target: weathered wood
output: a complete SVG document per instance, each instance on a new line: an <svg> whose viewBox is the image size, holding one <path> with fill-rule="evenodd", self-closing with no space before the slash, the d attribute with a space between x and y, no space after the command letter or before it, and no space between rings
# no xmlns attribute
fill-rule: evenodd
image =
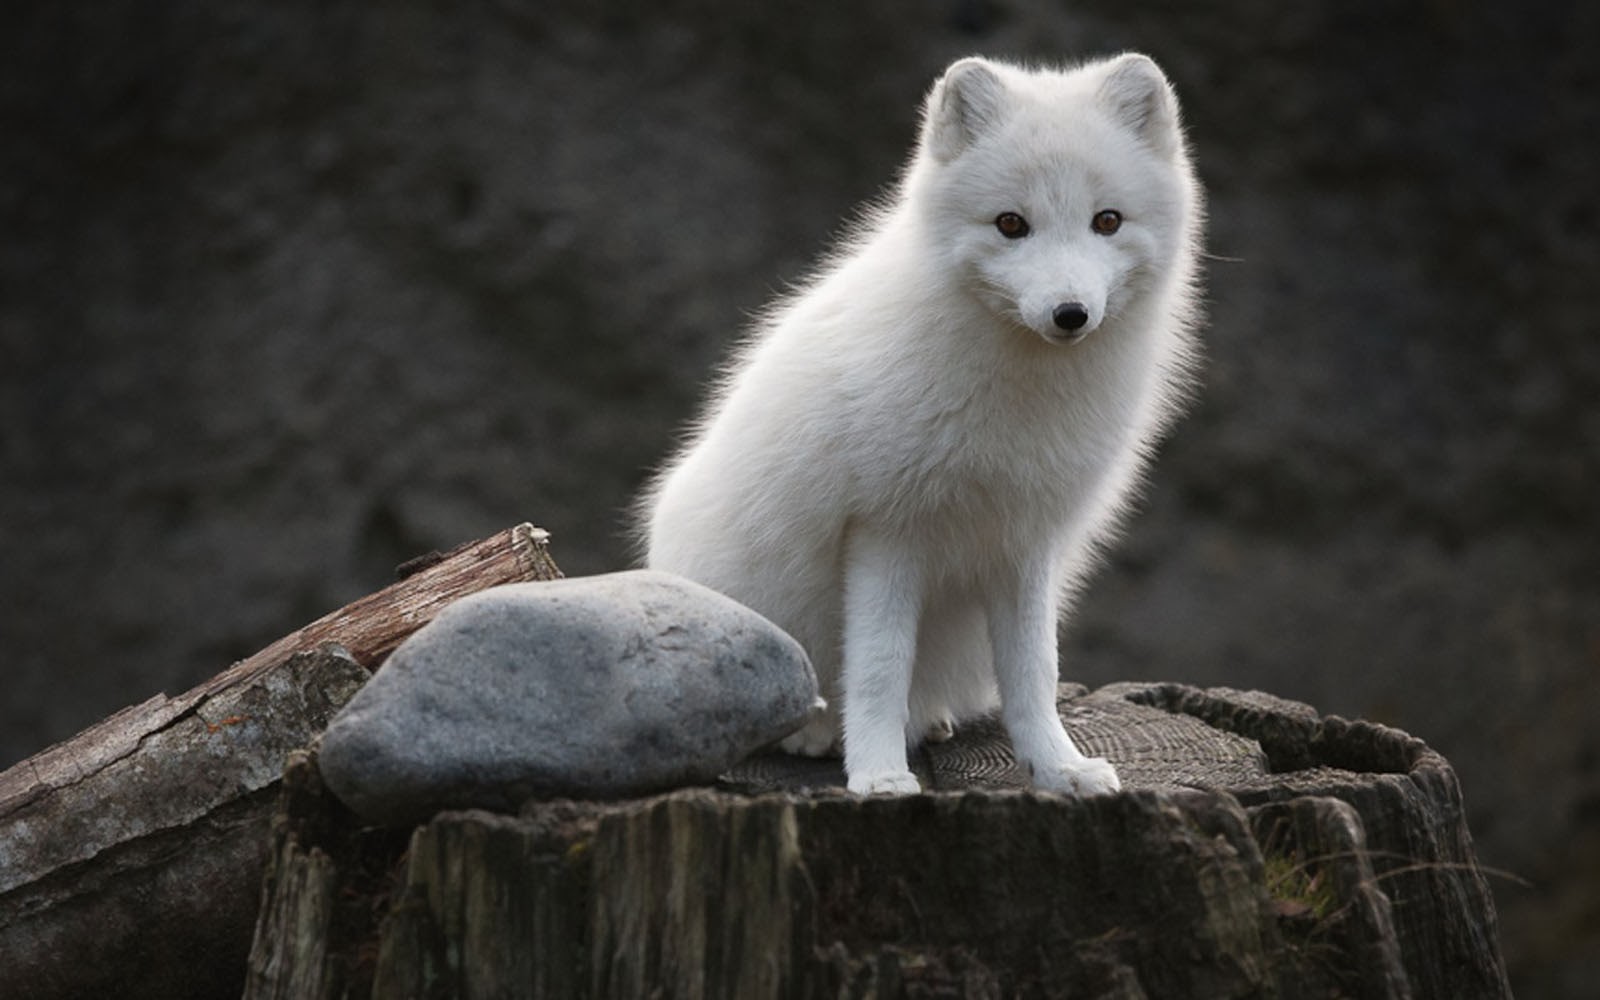
<svg viewBox="0 0 1600 1000"><path fill-rule="evenodd" d="M518 817L448 812L414 831L404 854L394 843L339 864L392 874L369 900L383 915L359 941L345 933L334 952L369 956L370 971L349 959L302 993L292 989L292 956L326 954L328 917L300 918L272 901L308 870L359 896L342 869L328 874L323 857L350 857L332 797L309 794L285 800L247 997L895 997L899 996L1496 998L1510 996L1496 943L1494 911L1461 819L1459 791L1444 759L1402 732L1330 718L1266 695L1165 685L1117 685L1092 694L1064 686L1061 706L1087 750L1109 756L1122 772L1126 794L1082 801L1018 790L1015 764L999 727L979 725L925 751L915 766L933 794L865 800L840 793L837 765L772 756L745 763L720 786L625 803L531 802Z"/></svg>
<svg viewBox="0 0 1600 1000"><path fill-rule="evenodd" d="M1267 886L1287 945L1306 978L1303 992L1312 995L1366 997L1404 997L1422 995L1412 989L1401 959L1399 939L1393 926L1391 902L1379 887L1365 840L1364 825L1354 807L1338 799L1309 796L1261 805L1247 811L1263 854ZM1424 974L1435 963L1418 963ZM1338 956L1338 962L1318 961L1325 956Z"/></svg>
<svg viewBox="0 0 1600 1000"><path fill-rule="evenodd" d="M176 698L158 696L114 716L0 774L0 995L7 997L210 997L240 989L276 792L287 754L308 744L394 647L449 602L498 583L559 577L542 531L523 524L440 557L409 577L312 623Z"/></svg>
<svg viewBox="0 0 1600 1000"><path fill-rule="evenodd" d="M375 938L378 917L388 910L392 861L404 850L410 831L366 827L325 790L306 751L291 753L279 794L281 804L273 818L272 855L266 869L261 911L251 951L251 962L262 970L251 979L273 983L277 996L305 1000L363 994L369 990L376 951L361 944ZM298 935L275 935L273 927L303 928ZM299 844L316 843L316 849L301 854Z"/></svg>
<svg viewBox="0 0 1600 1000"><path fill-rule="evenodd" d="M1396 941L1414 997L1476 998L1511 995L1500 953L1498 920L1490 889L1476 859L1459 782L1448 761L1421 740L1385 726L1333 717L1321 718L1307 706L1261 694L1219 689L1204 691L1179 685L1116 685L1107 690L1140 704L1203 720L1218 729L1259 739L1268 758L1269 774L1227 786L1247 809L1309 796L1346 802L1357 815L1374 886L1391 902ZM1325 832L1335 844L1343 834L1331 829Z"/></svg>
<svg viewBox="0 0 1600 1000"><path fill-rule="evenodd" d="M286 636L222 674L211 683L233 683L235 679L282 659L289 652L312 648L331 640L345 647L358 662L371 671L408 636L434 617L443 607L465 595L497 584L559 578L562 574L548 551L548 533L526 522L479 541L465 544L446 554L414 560L402 567L403 578L393 585L358 600Z"/></svg>

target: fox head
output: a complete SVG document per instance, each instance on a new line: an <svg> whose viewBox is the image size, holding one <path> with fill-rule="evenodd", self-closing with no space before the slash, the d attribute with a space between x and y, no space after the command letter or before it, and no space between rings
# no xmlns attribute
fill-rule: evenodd
<svg viewBox="0 0 1600 1000"><path fill-rule="evenodd" d="M1181 301L1190 244L1197 239L1198 196L1182 135L1176 98L1163 72L1145 55L1128 54L1068 71L1033 71L976 57L951 64L927 97L919 147L908 177L908 201L931 232L931 243L961 274L972 295L995 312L1055 344L1072 344L1165 298Z"/></svg>

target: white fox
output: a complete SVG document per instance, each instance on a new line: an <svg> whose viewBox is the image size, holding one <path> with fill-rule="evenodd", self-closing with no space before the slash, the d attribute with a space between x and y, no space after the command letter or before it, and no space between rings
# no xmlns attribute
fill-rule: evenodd
<svg viewBox="0 0 1600 1000"><path fill-rule="evenodd" d="M1076 748L1056 711L1058 618L1120 516L1157 439L1177 413L1191 380L1202 209L1172 90L1154 61L1130 54L1064 71L1034 71L976 57L951 65L926 99L920 142L899 185L807 284L773 308L726 372L694 434L647 491L641 509L649 566L690 577L756 609L798 638L813 660L830 706L782 745L798 753L843 755L850 790L860 793L915 793L907 746L949 736L957 722L999 707L1018 759L1036 787L1088 795L1120 788L1113 766Z"/></svg>

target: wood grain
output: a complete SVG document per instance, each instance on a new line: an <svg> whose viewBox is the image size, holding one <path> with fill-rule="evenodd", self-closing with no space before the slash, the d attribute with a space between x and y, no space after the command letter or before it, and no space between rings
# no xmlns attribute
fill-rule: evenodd
<svg viewBox="0 0 1600 1000"><path fill-rule="evenodd" d="M286 757L311 741L397 645L455 599L493 585L559 577L544 532L525 523L438 556L404 579L302 627L180 696L156 695L0 773L0 961L6 997L197 997L239 992L274 805Z"/></svg>

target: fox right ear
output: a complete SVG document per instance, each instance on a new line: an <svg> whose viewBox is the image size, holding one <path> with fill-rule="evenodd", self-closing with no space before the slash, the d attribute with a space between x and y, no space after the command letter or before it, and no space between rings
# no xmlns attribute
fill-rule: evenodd
<svg viewBox="0 0 1600 1000"><path fill-rule="evenodd" d="M1154 61L1141 54L1127 53L1108 63L1108 71L1097 92L1098 99L1109 112L1158 152L1169 157L1176 154L1181 144L1177 102L1167 78Z"/></svg>
<svg viewBox="0 0 1600 1000"><path fill-rule="evenodd" d="M1005 103L1005 86L988 62L980 58L973 57L960 60L951 65L930 92L926 105L923 144L940 163L950 162L1000 121Z"/></svg>

